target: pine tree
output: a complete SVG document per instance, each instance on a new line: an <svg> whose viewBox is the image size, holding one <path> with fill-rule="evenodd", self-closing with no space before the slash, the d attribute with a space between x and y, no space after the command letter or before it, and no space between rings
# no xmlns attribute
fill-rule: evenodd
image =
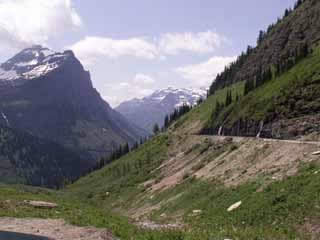
<svg viewBox="0 0 320 240"><path fill-rule="evenodd" d="M160 129L158 124L156 123L153 128L153 132L155 136L156 135L159 133Z"/></svg>
<svg viewBox="0 0 320 240"><path fill-rule="evenodd" d="M225 103L226 101L225 105L228 106L232 103L232 91L230 90L228 90L226 95L226 99Z"/></svg>
<svg viewBox="0 0 320 240"><path fill-rule="evenodd" d="M124 155L130 152L130 148L128 143L126 143L123 149L122 155Z"/></svg>
<svg viewBox="0 0 320 240"><path fill-rule="evenodd" d="M166 130L169 126L169 117L167 114L165 117L164 123L164 127Z"/></svg>
<svg viewBox="0 0 320 240"><path fill-rule="evenodd" d="M262 71L262 67L260 66L257 71L256 76L256 87L258 87L262 85L263 83Z"/></svg>
<svg viewBox="0 0 320 240"><path fill-rule="evenodd" d="M290 13L290 12L287 8L285 11L284 17L288 17Z"/></svg>
<svg viewBox="0 0 320 240"><path fill-rule="evenodd" d="M259 34L257 41L257 45L260 45L264 39L265 37L265 32L261 30L260 29Z"/></svg>

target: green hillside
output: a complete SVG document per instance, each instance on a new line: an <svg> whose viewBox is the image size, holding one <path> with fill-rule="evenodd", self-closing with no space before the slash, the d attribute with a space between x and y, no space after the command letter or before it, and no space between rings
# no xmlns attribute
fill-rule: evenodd
<svg viewBox="0 0 320 240"><path fill-rule="evenodd" d="M157 239L271 239L310 239L318 234L315 229L320 216L319 157L310 154L318 149L317 145L282 143L265 143L261 140L234 140L226 138L211 140L208 136L194 136L209 124L218 124L223 115L231 123L241 116L245 116L259 120L269 115L269 105L278 112L282 109L284 118L313 116L315 112L306 111L298 115L291 115L294 111L285 111L286 107L282 103L295 96L291 91L298 91L314 93L314 98L303 98L306 107L316 106L317 100L316 90L318 85L320 52L317 48L313 53L286 73L270 81L234 102L222 111L216 120L211 119L217 100L223 102L230 88L234 94L243 93L244 82L237 83L227 88L219 90L206 101L181 118L165 132L155 137L132 152L102 169L82 178L62 192L20 187L1 187L1 216L53 218L64 218L73 224L103 227L113 230L114 235L124 239ZM258 168L271 153L277 151L284 146L297 157L288 160L285 153L274 159L274 164L282 163L278 168L268 167L254 175L250 173L250 167ZM57 212L30 209L19 204L24 199L46 200L59 203L59 208ZM133 225L132 222L154 221L160 224L178 223L185 227L176 231L164 230L143 230ZM243 163L245 170L231 161L244 154L244 148L248 152ZM228 207L242 200L242 205L236 210L228 212ZM230 160L231 167L219 175L220 169L227 165ZM234 176L244 180L231 184L230 179L238 180ZM9 205L3 202L8 199L12 201ZM206 177L200 175L208 170ZM172 175L177 177L174 185ZM287 159L286 165L282 164Z"/></svg>
<svg viewBox="0 0 320 240"><path fill-rule="evenodd" d="M300 171L288 178L284 176L281 181L270 181L273 173L262 175L253 176L250 181L234 186L224 186L223 180L216 178L197 178L197 173L222 156L226 159L234 152L240 152L246 140L239 142L225 143L218 149L214 149L217 143L208 141L205 136L200 143L197 138L192 135L211 124L219 125L221 120L232 123L239 118L249 118L260 121L267 118L272 109L285 119L314 117L318 100L317 88L319 83L317 80L320 75L320 52L318 48L313 53L294 67L289 71L256 89L224 109L219 115L217 119L210 119L215 109L216 100L222 102L226 99L226 94L230 89L234 95L241 94L244 88L244 83L237 83L227 88L219 90L205 102L181 118L166 132L154 138L141 147L103 169L86 176L67 189L80 197L85 191L92 202L99 202L100 206L131 217L136 212L145 210L146 214L139 215L138 219L150 219L162 223L174 222L178 221L188 225L193 230L187 233L185 239L209 239L216 236L234 239L309 239L306 235L307 230L303 228L307 221L313 221L318 218L320 213L317 207L320 202L318 167L319 158L315 157L310 160L310 155L298 161ZM179 154L183 154L182 160L186 165L190 164L191 168L187 168L180 180L169 188L157 188L158 184L168 177L164 166L170 162L179 160ZM295 111L288 111L290 99L296 99L296 91L306 93L300 99L305 102L295 106ZM255 147L251 149L250 161L255 164L260 154L265 154ZM242 207L233 213L226 212L227 208L240 200L244 202ZM201 209L202 214L194 215L193 210ZM246 170L242 170L241 175L246 175ZM281 162L281 155L277 161ZM315 145L314 151L318 149Z"/></svg>
<svg viewBox="0 0 320 240"><path fill-rule="evenodd" d="M250 240L314 240L320 238L320 156L319 151L320 127L320 48L317 43L319 15L314 13L320 6L318 2L313 0L300 1L295 10L287 13L285 17L270 27L257 46L251 49L249 54L236 64L231 65L225 72L219 75L208 99L181 117L168 128L127 154L102 168L87 175L60 191L56 191L22 186L0 186L0 217L17 217L62 218L75 225L106 228L122 240L211 240L215 239ZM25 199L56 202L59 206L54 210L40 210L22 204ZM299 55L297 49L305 49L303 58ZM271 73L262 81L263 72ZM304 39L297 38L298 32L304 35ZM271 59L264 67L265 59ZM262 67L260 72L258 65Z"/></svg>

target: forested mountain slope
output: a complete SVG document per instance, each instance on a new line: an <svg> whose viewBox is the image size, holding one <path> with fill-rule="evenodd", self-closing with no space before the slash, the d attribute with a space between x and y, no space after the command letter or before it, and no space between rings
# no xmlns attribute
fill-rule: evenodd
<svg viewBox="0 0 320 240"><path fill-rule="evenodd" d="M84 156L81 157L80 153L73 152L54 142L38 138L26 133L6 127L0 126L0 182L5 183L19 183L57 188L76 179L86 172L90 166Z"/></svg>

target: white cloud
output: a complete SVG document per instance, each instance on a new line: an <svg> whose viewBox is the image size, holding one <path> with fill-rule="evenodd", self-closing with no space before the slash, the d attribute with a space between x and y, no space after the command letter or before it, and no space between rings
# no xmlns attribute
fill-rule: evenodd
<svg viewBox="0 0 320 240"><path fill-rule="evenodd" d="M133 80L134 83L141 85L147 85L155 83L155 80L151 77L147 75L143 74L137 74Z"/></svg>
<svg viewBox="0 0 320 240"><path fill-rule="evenodd" d="M67 31L78 27L82 24L81 19L74 8L73 8L71 0L0 0L0 43L8 48L19 49L35 44L45 44L49 39Z"/></svg>
<svg viewBox="0 0 320 240"><path fill-rule="evenodd" d="M92 65L102 57L115 58L126 56L131 56L150 60L157 59L161 61L166 61L166 55L176 55L185 52L190 52L198 54L203 54L212 52L219 48L226 40L224 37L212 31L208 31L204 32L193 33L189 32L185 33L167 33L162 35L158 38L151 38L139 37L124 39L115 39L104 37L92 36L88 36L69 47L68 48L72 49L75 53L85 65Z"/></svg>
<svg viewBox="0 0 320 240"><path fill-rule="evenodd" d="M96 61L101 57L106 56L104 57L115 58L123 56L134 56L140 58L150 59L154 59L158 55L158 51L156 46L150 43L142 38L132 38L124 40L115 40L110 38L92 37L86 37L86 38L76 43L70 47L75 53L82 61L86 65L92 64Z"/></svg>
<svg viewBox="0 0 320 240"><path fill-rule="evenodd" d="M177 73L184 78L192 81L193 85L202 87L203 86L208 86L213 81L217 74L223 71L225 67L226 66L235 60L236 60L236 57L212 57L206 62L205 62L198 64L190 65L182 67L175 69L176 74Z"/></svg>
<svg viewBox="0 0 320 240"><path fill-rule="evenodd" d="M107 90L107 94L103 96L104 99L111 104L111 106L115 107L121 103L130 99L137 98L142 98L151 94L155 91L155 90L152 85L155 81L153 78L147 75L143 74L136 74L131 80L127 81L120 82L119 84L111 83L107 83L104 85Z"/></svg>
<svg viewBox="0 0 320 240"><path fill-rule="evenodd" d="M190 32L182 33L168 33L161 36L159 43L159 47L160 51L164 53L164 54L175 55L183 51L187 51L201 54L205 53L209 53L214 51L220 47L221 47L222 43L226 41L225 37L222 36L212 31L202 32L194 33Z"/></svg>
<svg viewBox="0 0 320 240"><path fill-rule="evenodd" d="M123 86L116 86L112 84L108 85L108 92L103 97L112 107L116 107L117 106L121 103L130 99L137 98L142 98L151 94L155 91L155 89L147 87L129 84L126 87L122 85Z"/></svg>
<svg viewBox="0 0 320 240"><path fill-rule="evenodd" d="M127 82L122 82L119 84L120 88L125 88L130 87L130 84Z"/></svg>

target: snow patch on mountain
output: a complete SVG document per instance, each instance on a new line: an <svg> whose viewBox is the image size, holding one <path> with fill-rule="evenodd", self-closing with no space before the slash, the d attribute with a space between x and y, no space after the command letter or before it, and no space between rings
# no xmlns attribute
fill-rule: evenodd
<svg viewBox="0 0 320 240"><path fill-rule="evenodd" d="M164 119L165 115L172 113L175 109L181 106L186 105L192 106L196 105L200 98L204 99L206 97L207 91L206 89L182 88L168 87L168 88L155 91L154 93L148 96L141 99L136 98L122 103L115 109L126 117L132 122L141 127L151 132L154 124L157 123L161 126L163 126Z"/></svg>
<svg viewBox="0 0 320 240"><path fill-rule="evenodd" d="M7 71L3 70L0 66L0 79L7 80L7 81L12 80L19 78L19 76L15 70L9 70Z"/></svg>
<svg viewBox="0 0 320 240"><path fill-rule="evenodd" d="M160 90L155 91L151 96L146 97L142 99L142 103L150 100L155 101L161 104L164 100L163 104L168 104L168 102L172 104L172 106L177 107L184 105L184 104L192 106L195 105L200 98L205 98L206 94L206 90L204 89L186 88L182 88L168 87L168 88Z"/></svg>
<svg viewBox="0 0 320 240"><path fill-rule="evenodd" d="M36 59L34 59L28 62L21 62L16 64L16 66L22 67L27 66L37 65L38 64L38 60Z"/></svg>
<svg viewBox="0 0 320 240"><path fill-rule="evenodd" d="M28 80L38 78L47 74L56 69L70 56L70 52L67 51L63 53L57 53L47 48L37 45L30 48L26 49L22 51L6 62L0 65L0 85L11 84L9 85L16 86L20 84L25 80Z"/></svg>
<svg viewBox="0 0 320 240"><path fill-rule="evenodd" d="M30 71L22 74L25 78L30 79L36 78L46 74L50 72L59 67L60 66L56 63L51 63L50 65L47 61L44 65L40 65L34 68Z"/></svg>

